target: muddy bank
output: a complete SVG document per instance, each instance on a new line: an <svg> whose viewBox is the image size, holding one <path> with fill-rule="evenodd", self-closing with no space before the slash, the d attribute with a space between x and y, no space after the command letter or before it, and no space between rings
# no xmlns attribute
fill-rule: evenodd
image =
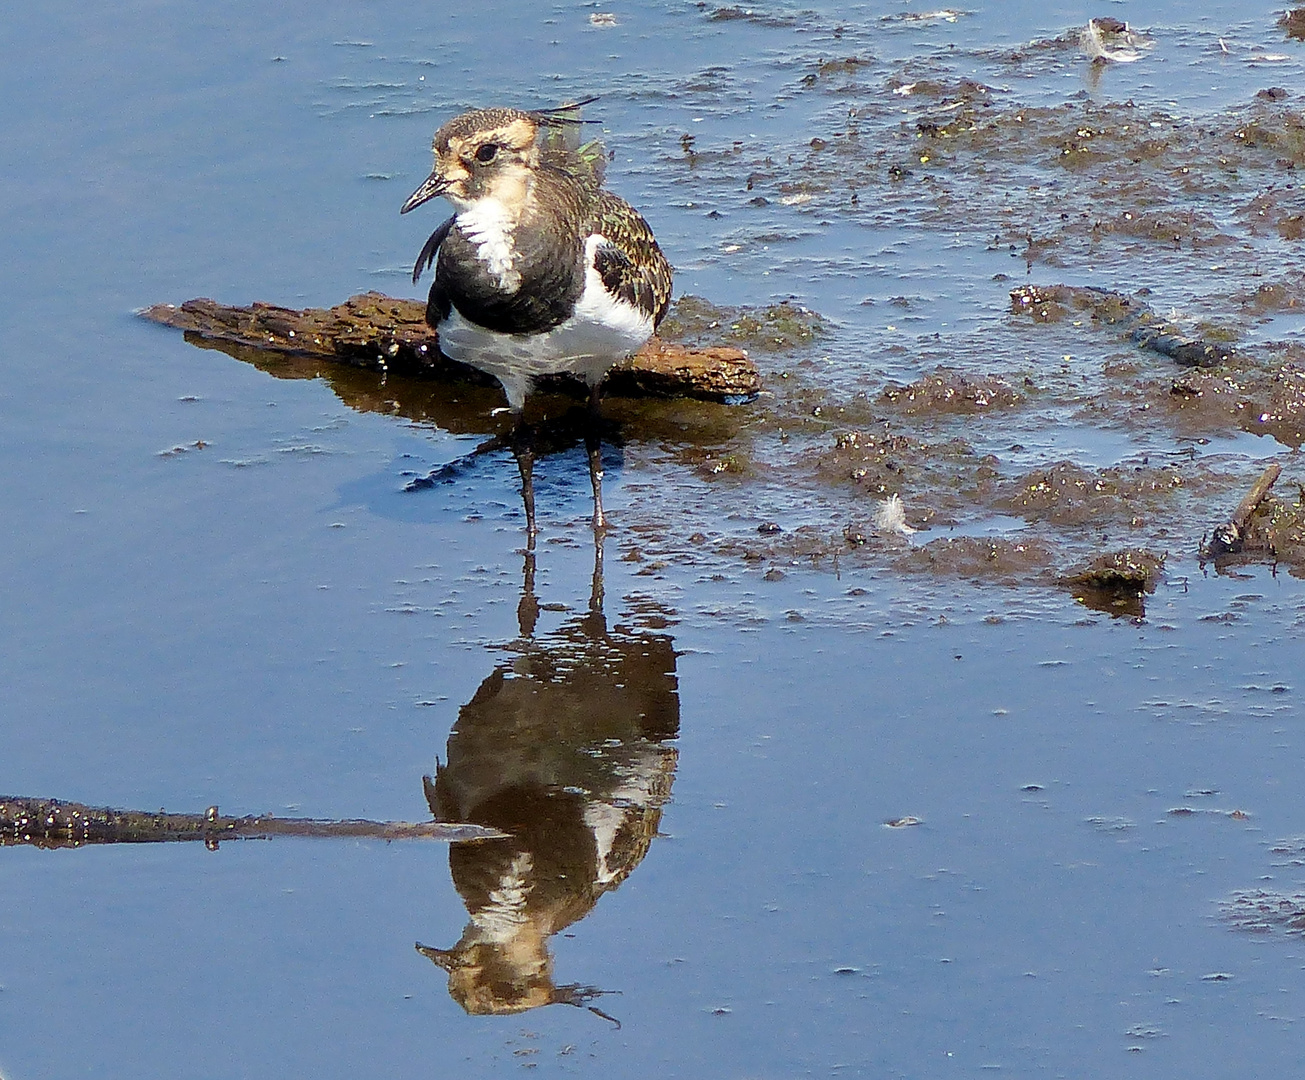
<svg viewBox="0 0 1305 1080"><path fill-rule="evenodd" d="M625 502L613 520L650 575L671 563L779 575L796 566L886 565L903 571L1065 587L1092 566L1127 565L1136 551L1156 560L1144 584L1119 573L1111 586L1143 596L1173 557L1200 557L1212 527L1226 521L1268 460L1279 458L1286 475L1254 517L1251 543L1236 554L1302 569L1290 452L1305 443L1305 346L1291 330L1305 309L1305 280L1292 267L1305 220L1305 200L1295 178L1305 160L1305 119L1298 94L1269 84L1232 108L1204 114L1110 98L1108 65L1094 63L1080 27L1012 50L973 50L894 61L857 48L796 61L783 100L807 111L809 127L785 143L684 132L665 142L662 183L701 210L725 265L765 266L793 289L813 267L864 300L836 317L800 296L775 295L753 305L720 305L682 296L662 329L666 339L689 349L745 349L756 367L748 404L722 384L692 400L626 397L615 385L603 408L620 455ZM470 381L438 386L408 376L369 345L371 371L343 373L244 338L215 345L280 377L324 377L351 407L403 416L459 433L505 434L497 388ZM938 299L884 274L906 252L928 259L948 250L996 272L963 299L968 329L947 325ZM793 19L731 8L702 8L706 22L746 22L777 39L797 29ZM1108 49L1163 50L1164 42L1097 20ZM1048 101L1046 81L1071 70L1083 77L1061 102ZM567 402L540 396L532 410L564 414ZM576 444L562 424L551 444L560 453ZM839 229L837 256L812 256ZM714 85L708 72L685 93Z"/></svg>
<svg viewBox="0 0 1305 1080"><path fill-rule="evenodd" d="M638 485L624 519L648 574L669 564L724 560L778 573L793 565L890 565L904 571L1076 589L1086 603L1117 613L1138 614L1169 553L1197 555L1213 524L1227 519L1253 477L1236 459L1169 454L1106 466L1066 458L1030 468L1020 438L1051 416L1077 416L1078 423L1207 438L1241 429L1297 446L1305 436L1305 363L1298 371L1294 349L1232 349L1181 330L1154 314L1146 300L1111 291L1050 286L1013 291L1008 329L1066 333L1110 357L1087 361L1096 382L1087 384L1065 364L1050 373L1033 362L1024 372L990 371L963 355L907 384L887 379L877 389L845 394L830 379L838 330L819 315L791 302L756 308L715 306L694 296L681 300L665 327L697 349L702 340L735 342L756 356L768 390L747 404L611 397L604 404L612 439L664 477L667 484ZM506 436L499 391L480 380L454 381L375 372L211 338L196 339L282 378L324 378L349 407L407 417L455 432ZM1294 570L1305 565L1297 509L1273 498L1256 514L1254 531L1236 557L1274 559ZM584 431L569 400L542 394L530 406L541 418L540 453L560 453L579 444ZM1135 550L1147 552L1152 568L1140 578L1122 574L1084 585L1085 566L1127 564ZM999 425L1012 433L1000 451L980 445L983 425ZM885 502L900 499L901 522L886 526L881 519ZM992 536L987 522L1004 522Z"/></svg>
<svg viewBox="0 0 1305 1080"><path fill-rule="evenodd" d="M775 569L807 561L865 561L996 580L1069 581L1078 568L1131 551L1195 556L1275 454L1293 481L1290 455L1305 439L1305 353L1293 332L1305 294L1293 265L1305 210L1297 175L1305 157L1305 120L1297 94L1269 84L1232 109L1200 115L1107 97L1108 71L1093 71L1079 29L1011 51L965 55L1006 80L960 76L953 56L896 61L860 52L811 60L792 90L800 100L814 99L812 129L786 146L712 145L695 137L690 153L666 158L714 217L727 220L723 258L802 251L826 229L861 226L869 252L836 259L835 280L876 276L876 238L914 228L911 255L932 251L931 242L1008 259L989 295L1010 295L1009 318L972 334L953 331L925 297L867 290L857 331L830 321L827 335L758 357L768 389L731 445L690 456L701 480L758 502L752 529L772 518L783 530L769 535L714 522L702 546ZM1300 573L1293 499L1277 494L1255 515L1257 529L1281 514L1283 526L1252 548ZM1060 104L1024 101L1022 84L1081 69L1084 88ZM901 498L906 530L877 528L880 504L895 494ZM1048 272L1094 286L1016 282ZM1165 44L1140 35L1110 47L1163 48Z"/></svg>

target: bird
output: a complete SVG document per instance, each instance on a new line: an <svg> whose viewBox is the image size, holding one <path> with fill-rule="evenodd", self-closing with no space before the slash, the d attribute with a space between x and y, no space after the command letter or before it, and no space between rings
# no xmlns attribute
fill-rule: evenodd
<svg viewBox="0 0 1305 1080"><path fill-rule="evenodd" d="M566 135L578 130L580 108L594 98L550 109L529 111L506 107L472 109L442 124L433 137L434 169L400 208L404 215L435 197L443 197L455 210L426 240L413 270L414 285L425 269L435 266L425 319L438 333L441 353L498 379L514 419L513 449L521 472L528 545L532 546L536 531L532 483L533 453L531 429L521 421L524 404L538 376L562 373L578 376L589 388L588 452L593 490L595 531L606 527L601 494L600 386L609 369L647 341L669 310L673 272L648 223L629 203L603 187L592 146L574 149Z"/></svg>

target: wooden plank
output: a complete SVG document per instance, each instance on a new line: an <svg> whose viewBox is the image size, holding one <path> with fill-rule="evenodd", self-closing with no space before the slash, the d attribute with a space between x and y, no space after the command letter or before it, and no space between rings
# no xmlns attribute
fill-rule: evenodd
<svg viewBox="0 0 1305 1080"><path fill-rule="evenodd" d="M484 383L489 377L440 355L437 333L425 323L425 305L419 301L393 298L374 292L355 296L333 308L296 310L258 301L246 307L226 306L208 298L193 299L180 305L158 304L138 312L143 318L206 338L280 353L309 356L379 371ZM653 338L635 355L612 370L604 386L607 393L623 396L685 397L731 403L748 400L762 389L759 372L744 350L728 347L694 347ZM541 380L549 389L580 382L563 375Z"/></svg>

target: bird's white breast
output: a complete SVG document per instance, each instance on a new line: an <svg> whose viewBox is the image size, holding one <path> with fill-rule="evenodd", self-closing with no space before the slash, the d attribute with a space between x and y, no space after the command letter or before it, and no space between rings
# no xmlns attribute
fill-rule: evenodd
<svg viewBox="0 0 1305 1080"><path fill-rule="evenodd" d="M584 288L570 316L556 327L537 334L507 334L489 330L464 318L456 309L439 325L440 347L444 354L494 376L503 384L510 406L519 410L534 376L570 372L595 387L615 363L637 350L653 333L653 316L608 293L594 265L594 255L605 240L597 234L588 237L585 249L586 267Z"/></svg>

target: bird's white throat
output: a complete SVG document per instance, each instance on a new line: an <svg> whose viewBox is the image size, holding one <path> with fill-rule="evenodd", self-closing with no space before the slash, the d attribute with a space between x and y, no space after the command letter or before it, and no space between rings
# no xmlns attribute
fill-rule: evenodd
<svg viewBox="0 0 1305 1080"><path fill-rule="evenodd" d="M477 256L504 291L514 292L521 284L521 276L515 265L516 255L514 234L520 215L497 198L487 197L471 203L457 215L457 225L464 236L476 246Z"/></svg>

